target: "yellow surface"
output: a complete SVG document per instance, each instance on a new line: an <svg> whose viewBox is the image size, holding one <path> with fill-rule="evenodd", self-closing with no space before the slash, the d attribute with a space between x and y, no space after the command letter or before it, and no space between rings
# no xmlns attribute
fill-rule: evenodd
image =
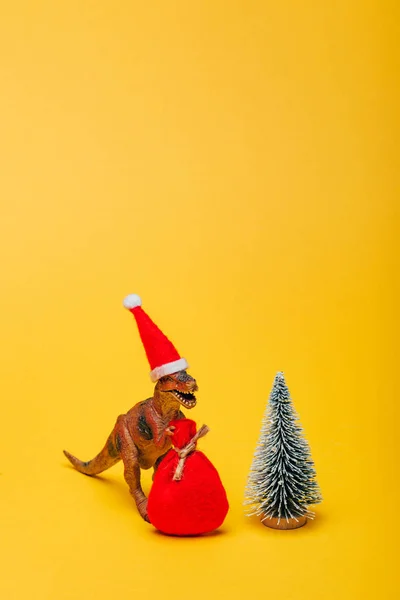
<svg viewBox="0 0 400 600"><path fill-rule="evenodd" d="M1 324L1 422L0 451L1 553L0 596L2 600L171 598L395 599L397 424L394 375L398 368L395 339L396 198L398 110L396 14L386 2L148 2L63 1L1 2L0 29ZM149 313L188 359L200 386L199 405L190 415L213 430L200 445L219 469L230 497L231 511L221 534L201 539L170 539L157 534L138 517L118 466L96 481L70 470L61 452L65 447L83 459L91 458L103 444L117 416L151 393L147 365L132 317L120 306L125 293L139 292ZM242 494L274 374L283 368L312 450L324 499L314 523L294 532L274 532L242 516Z"/></svg>

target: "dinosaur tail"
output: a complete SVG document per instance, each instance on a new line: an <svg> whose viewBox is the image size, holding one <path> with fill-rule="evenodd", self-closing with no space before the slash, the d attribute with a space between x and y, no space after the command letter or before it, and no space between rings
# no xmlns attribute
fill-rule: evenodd
<svg viewBox="0 0 400 600"><path fill-rule="evenodd" d="M108 469L117 463L121 459L118 445L113 432L112 431L104 447L96 457L89 461L85 462L80 460L64 449L64 454L75 468L80 472L87 475L96 475Z"/></svg>

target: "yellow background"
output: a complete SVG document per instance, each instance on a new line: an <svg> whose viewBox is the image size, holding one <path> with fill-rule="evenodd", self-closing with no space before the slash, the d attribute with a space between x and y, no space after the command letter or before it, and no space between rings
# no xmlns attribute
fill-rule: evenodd
<svg viewBox="0 0 400 600"><path fill-rule="evenodd" d="M395 331L396 213L398 66L395 2L267 2L210 0L205 2L41 1L0 3L1 336L0 377L2 395L0 448L1 558L0 595L1 599L249 598L318 599L395 598L396 469ZM220 470L232 507L221 534L200 539L170 539L155 533L136 513L119 465L97 480L83 477L68 467L61 451L64 447L86 460L101 448L117 417L151 393L147 362L132 318L120 305L128 292L141 293L146 310L189 361L200 386L199 403L190 416L212 428L200 446ZM310 444L324 498L314 522L295 532L274 532L243 516L242 495L274 374L283 369Z"/></svg>

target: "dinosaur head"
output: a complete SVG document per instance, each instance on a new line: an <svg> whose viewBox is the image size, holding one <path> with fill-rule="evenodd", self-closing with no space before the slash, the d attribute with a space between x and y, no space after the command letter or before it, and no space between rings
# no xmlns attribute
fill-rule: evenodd
<svg viewBox="0 0 400 600"><path fill-rule="evenodd" d="M172 401L177 402L187 409L193 408L196 404L196 398L194 392L198 391L198 387L195 379L182 370L173 374L164 376L159 379L156 385L155 390L160 397L165 401L170 403Z"/></svg>

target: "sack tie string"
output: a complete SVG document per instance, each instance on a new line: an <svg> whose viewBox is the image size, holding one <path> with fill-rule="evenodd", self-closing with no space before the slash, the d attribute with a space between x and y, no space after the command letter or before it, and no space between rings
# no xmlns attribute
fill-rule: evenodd
<svg viewBox="0 0 400 600"><path fill-rule="evenodd" d="M173 478L174 481L180 481L182 478L183 470L184 466L187 456L193 452L196 448L196 444L198 440L206 435L209 431L208 425L202 425L201 427L193 437L188 443L187 445L182 448L174 448L174 449L178 455L179 459Z"/></svg>

